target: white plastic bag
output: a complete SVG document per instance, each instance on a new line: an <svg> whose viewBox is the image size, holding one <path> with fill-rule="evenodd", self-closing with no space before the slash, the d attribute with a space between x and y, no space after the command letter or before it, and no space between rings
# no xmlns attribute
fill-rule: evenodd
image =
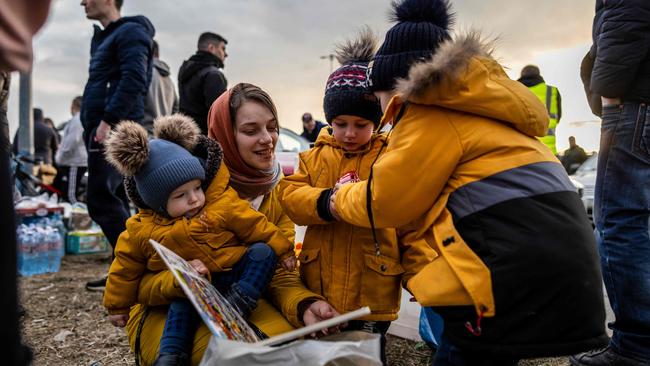
<svg viewBox="0 0 650 366"><path fill-rule="evenodd" d="M207 347L202 360L199 366L237 366L248 365L283 366L295 365L308 366L319 366L330 365L341 366L345 365L356 366L381 366L380 353L380 335L357 331L340 333L317 340L300 340L276 347L259 346L252 343L246 343L220 339L213 337Z"/></svg>

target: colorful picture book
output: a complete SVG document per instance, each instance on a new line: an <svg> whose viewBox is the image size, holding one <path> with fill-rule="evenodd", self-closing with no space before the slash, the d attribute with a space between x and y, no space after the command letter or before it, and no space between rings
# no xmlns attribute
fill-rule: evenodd
<svg viewBox="0 0 650 366"><path fill-rule="evenodd" d="M207 279L196 271L188 262L154 240L149 240L151 244L166 264L197 311L213 335L218 338L256 344L262 346L270 346L284 343L309 334L370 314L370 309L366 307L279 335L266 339L262 341L248 324Z"/></svg>

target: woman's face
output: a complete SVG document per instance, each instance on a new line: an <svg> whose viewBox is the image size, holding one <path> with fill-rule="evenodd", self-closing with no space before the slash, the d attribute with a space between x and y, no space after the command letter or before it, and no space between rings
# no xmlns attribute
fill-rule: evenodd
<svg viewBox="0 0 650 366"><path fill-rule="evenodd" d="M236 112L235 123L235 138L239 154L246 164L254 168L262 170L268 170L272 168L275 156L275 147L277 143L279 132L278 123L270 110L261 104L253 101L245 101Z"/></svg>

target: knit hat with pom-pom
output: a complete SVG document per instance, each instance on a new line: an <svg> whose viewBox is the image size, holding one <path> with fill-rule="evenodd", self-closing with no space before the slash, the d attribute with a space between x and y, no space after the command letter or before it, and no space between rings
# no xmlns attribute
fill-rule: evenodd
<svg viewBox="0 0 650 366"><path fill-rule="evenodd" d="M448 0L402 0L392 2L393 9L390 20L397 22L387 33L383 43L369 66L370 82L370 88L374 91L384 91L393 89L396 79L406 77L413 62L429 58L437 49L442 42L450 38L450 27L454 21Z"/></svg>
<svg viewBox="0 0 650 366"><path fill-rule="evenodd" d="M367 74L367 65L372 58L376 49L376 40L369 28L365 27L359 34L358 39L349 41L337 47L337 58L342 66L333 72L327 80L324 101L324 110L327 121L331 124L333 119L342 115L358 116L371 121L377 126L381 118L381 108L378 101L369 89Z"/></svg>
<svg viewBox="0 0 650 366"><path fill-rule="evenodd" d="M146 130L139 124L128 120L119 123L106 142L106 158L122 175L134 177L138 192L145 204L158 213L167 215L166 209L168 198L175 189L188 182L197 179L203 181L205 177L205 170L199 159L190 153L198 141L200 130L193 120L185 116L177 114L171 116L158 118L154 123L154 138L149 141Z"/></svg>

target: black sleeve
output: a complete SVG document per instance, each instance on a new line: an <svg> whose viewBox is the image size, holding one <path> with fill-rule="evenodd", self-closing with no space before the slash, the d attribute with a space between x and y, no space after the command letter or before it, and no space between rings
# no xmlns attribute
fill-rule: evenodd
<svg viewBox="0 0 650 366"><path fill-rule="evenodd" d="M323 191L319 197L317 201L317 210L319 217L325 221L331 222L336 220L331 214L329 207L329 201L332 194L332 188Z"/></svg>
<svg viewBox="0 0 650 366"><path fill-rule="evenodd" d="M580 75L583 85L588 103L591 110L594 115L599 116L601 115L602 106L601 103L600 95L594 93L591 87L591 77L593 69L594 64L595 46L592 46L592 49L586 54L581 63L580 70Z"/></svg>
<svg viewBox="0 0 650 366"><path fill-rule="evenodd" d="M207 74L204 79L203 90L205 103L207 108L210 108L212 104L222 93L226 91L227 83L224 75L220 71L216 70Z"/></svg>
<svg viewBox="0 0 650 366"><path fill-rule="evenodd" d="M650 7L650 0L609 0L604 2L604 6L601 25L595 42L597 51L591 81L591 89L600 96L612 98L624 97L630 85L632 85L640 65L647 56L650 46Z"/></svg>

